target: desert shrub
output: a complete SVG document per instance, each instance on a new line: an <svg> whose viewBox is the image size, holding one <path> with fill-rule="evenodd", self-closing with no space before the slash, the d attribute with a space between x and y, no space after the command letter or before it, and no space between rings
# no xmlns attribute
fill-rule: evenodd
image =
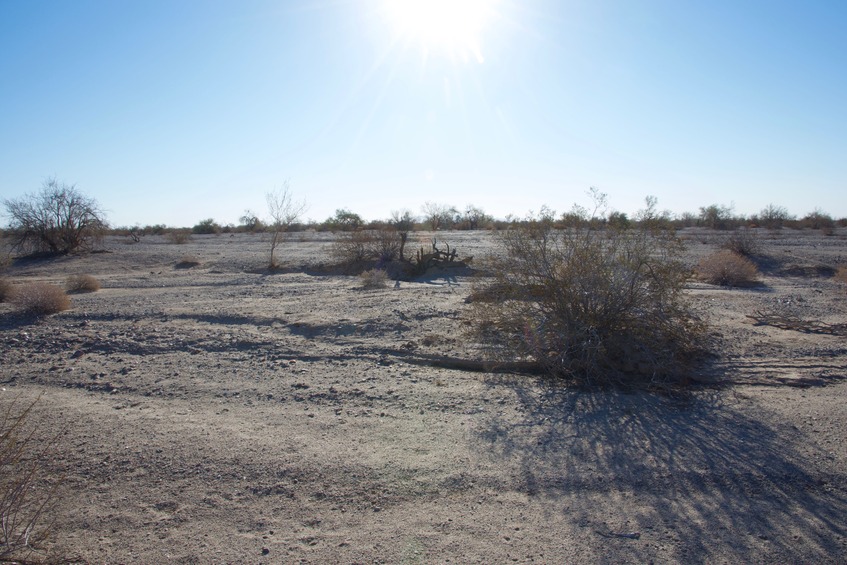
<svg viewBox="0 0 847 565"><path fill-rule="evenodd" d="M13 401L0 409L0 562L30 562L29 557L49 537L50 531L49 519L53 512L56 500L54 488L38 488L44 477L43 459L53 447L55 439L45 441L35 433L28 421L35 402L23 407Z"/></svg>
<svg viewBox="0 0 847 565"><path fill-rule="evenodd" d="M4 278L0 278L0 303L10 301L12 295L14 290L14 285L8 280Z"/></svg>
<svg viewBox="0 0 847 565"><path fill-rule="evenodd" d="M730 250L724 249L703 258L696 267L695 272L698 279L710 284L725 286L749 286L757 282L759 275L758 270L754 263L745 257Z"/></svg>
<svg viewBox="0 0 847 565"><path fill-rule="evenodd" d="M725 238L721 245L722 248L746 257L753 257L761 254L762 250L761 240L755 230L746 227L742 227L735 230Z"/></svg>
<svg viewBox="0 0 847 565"><path fill-rule="evenodd" d="M471 332L488 346L495 359L532 359L553 375L571 378L586 384L633 383L637 382L666 383L676 380L696 357L704 327L693 314L681 291L689 273L681 259L683 245L670 230L650 229L650 222L642 222L642 227L625 230L591 228L591 221L580 222L577 227L559 230L548 217L524 222L498 236L501 250L486 266L492 275L480 288L485 299L471 302ZM605 203L605 195L593 193L599 207Z"/></svg>
<svg viewBox="0 0 847 565"><path fill-rule="evenodd" d="M94 277L90 275L72 275L67 278L65 287L68 292L83 293L98 291L101 287L100 282Z"/></svg>
<svg viewBox="0 0 847 565"><path fill-rule="evenodd" d="M173 244L183 244L188 243L191 239L191 235L189 231L183 230L174 230L166 233L166 237L167 241Z"/></svg>
<svg viewBox="0 0 847 565"><path fill-rule="evenodd" d="M39 282L31 284L18 285L11 297L11 302L26 312L38 315L52 314L69 309L71 305L70 299L63 288L53 284Z"/></svg>
<svg viewBox="0 0 847 565"><path fill-rule="evenodd" d="M73 186L60 183L55 179L46 180L39 194L31 194L19 199L10 199L3 202L10 220L13 247L24 252L60 254L90 248L97 242L108 227L104 213L94 199L86 196Z"/></svg>
<svg viewBox="0 0 847 565"><path fill-rule="evenodd" d="M199 222L196 225L192 227L192 233L197 234L213 234L221 232L221 227L213 218L209 218Z"/></svg>
<svg viewBox="0 0 847 565"><path fill-rule="evenodd" d="M801 227L813 229L832 230L835 226L835 222L832 217L832 216L817 208L809 213L800 220Z"/></svg>
<svg viewBox="0 0 847 565"><path fill-rule="evenodd" d="M340 236L333 245L331 252L336 261L344 265L349 269L362 269L372 266L381 267L400 257L401 238L395 230L364 230L363 231L347 232Z"/></svg>
<svg viewBox="0 0 847 565"><path fill-rule="evenodd" d="M379 269L370 269L360 274L363 289L377 289L386 287L386 282L388 277L386 271Z"/></svg>

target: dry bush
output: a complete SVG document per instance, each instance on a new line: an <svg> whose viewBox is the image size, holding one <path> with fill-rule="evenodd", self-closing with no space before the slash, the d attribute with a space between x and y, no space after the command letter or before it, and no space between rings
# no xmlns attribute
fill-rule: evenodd
<svg viewBox="0 0 847 565"><path fill-rule="evenodd" d="M10 301L14 290L14 286L11 282L4 278L0 278L0 303Z"/></svg>
<svg viewBox="0 0 847 565"><path fill-rule="evenodd" d="M38 282L33 284L18 285L11 297L11 302L26 312L38 315L52 314L69 309L72 304L64 289L54 284Z"/></svg>
<svg viewBox="0 0 847 565"><path fill-rule="evenodd" d="M847 284L847 266L839 266L836 271L834 277L836 281Z"/></svg>
<svg viewBox="0 0 847 565"><path fill-rule="evenodd" d="M333 245L331 252L335 260L351 270L363 269L374 266L381 267L399 258L401 242L398 232L389 230L363 230L345 233L339 237Z"/></svg>
<svg viewBox="0 0 847 565"><path fill-rule="evenodd" d="M189 231L183 230L174 230L176 231L171 231L166 234L167 241L173 244L184 244L188 243L191 239L191 235Z"/></svg>
<svg viewBox="0 0 847 565"><path fill-rule="evenodd" d="M757 233L752 229L745 227L737 229L724 239L720 247L746 257L752 257L762 254L762 243Z"/></svg>
<svg viewBox="0 0 847 565"><path fill-rule="evenodd" d="M385 288L388 277L386 272L381 269L372 269L361 273L360 278L362 282L362 288L367 289L376 289Z"/></svg>
<svg viewBox="0 0 847 565"><path fill-rule="evenodd" d="M587 219L574 228L555 229L549 217L515 226L500 236L501 253L487 264L492 275L471 305L472 333L488 345L496 360L529 359L539 364L552 375L572 378L584 384L664 384L682 382L682 375L696 358L704 328L692 312L682 293L688 272L681 259L683 247L674 234L645 221L642 228L623 231L593 229Z"/></svg>
<svg viewBox="0 0 847 565"><path fill-rule="evenodd" d="M67 278L65 287L67 292L80 293L97 292L101 287L100 282L94 277L90 275L72 275Z"/></svg>
<svg viewBox="0 0 847 565"><path fill-rule="evenodd" d="M760 273L754 263L745 257L729 250L721 250L702 259L696 267L695 272L698 279L710 284L725 286L748 286L756 284Z"/></svg>
<svg viewBox="0 0 847 565"><path fill-rule="evenodd" d="M14 401L8 403L0 412L0 562L33 562L30 557L50 535L50 519L54 512L56 503L55 488L45 488L42 482L44 478L43 461L54 447L57 437L44 441L27 421L37 400L22 408Z"/></svg>

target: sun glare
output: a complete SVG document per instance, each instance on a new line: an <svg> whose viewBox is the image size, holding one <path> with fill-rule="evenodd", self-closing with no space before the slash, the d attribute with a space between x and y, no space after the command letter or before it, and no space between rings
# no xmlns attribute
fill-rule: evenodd
<svg viewBox="0 0 847 565"><path fill-rule="evenodd" d="M472 59L480 63L484 61L481 42L481 35L486 23L493 17L495 0L385 0L385 12L395 34L408 40L418 42L424 53L439 50L466 60Z"/></svg>

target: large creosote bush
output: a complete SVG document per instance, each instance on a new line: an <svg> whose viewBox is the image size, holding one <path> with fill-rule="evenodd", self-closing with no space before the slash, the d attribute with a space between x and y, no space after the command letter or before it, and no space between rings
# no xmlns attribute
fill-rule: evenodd
<svg viewBox="0 0 847 565"><path fill-rule="evenodd" d="M67 310L71 307L71 301L64 289L56 285L42 282L17 286L11 297L11 302L27 313L38 315L48 315Z"/></svg>
<svg viewBox="0 0 847 565"><path fill-rule="evenodd" d="M751 286L757 284L759 276L758 268L751 260L733 251L724 249L711 254L701 259L695 270L696 275L699 280L714 285L739 287L744 286Z"/></svg>
<svg viewBox="0 0 847 565"><path fill-rule="evenodd" d="M605 195L592 192L598 206L593 215L575 206L581 221L567 229L555 229L552 214L519 223L500 235L501 252L487 264L492 276L472 299L472 326L497 359L528 359L539 363L548 373L592 385L638 383L666 384L685 381L685 372L696 358L704 326L693 314L682 293L689 271L681 260L682 244L675 234L654 222L652 208L641 214L640 228L627 229L603 228L591 221L605 204Z"/></svg>
<svg viewBox="0 0 847 565"><path fill-rule="evenodd" d="M102 236L108 227L104 213L94 199L85 195L74 186L61 183L54 179L49 179L44 185L39 193L28 195L19 199L8 199L3 201L10 223L11 240L13 248L25 253L38 253L61 254L90 249Z"/></svg>

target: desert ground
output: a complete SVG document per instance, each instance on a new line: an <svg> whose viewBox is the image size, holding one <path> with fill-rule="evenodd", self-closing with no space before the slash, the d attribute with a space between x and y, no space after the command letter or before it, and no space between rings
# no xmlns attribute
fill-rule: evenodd
<svg viewBox="0 0 847 565"><path fill-rule="evenodd" d="M288 269L266 273L268 238L258 234L196 236L179 246L160 236L106 238L99 253L15 262L3 275L18 284L47 280L60 284L71 274L91 274L103 284L98 292L73 295L72 309L40 319L22 315L9 304L0 304L1 400L23 402L40 396L31 419L43 434L62 433L45 471L60 483L52 540L37 557L106 563L847 563L847 335L754 322L754 312L776 312L833 325L847 323L847 286L831 277L834 266L847 264L847 229L828 236L812 230L763 231L762 284L751 288L720 288L692 281L685 291L709 326L714 354L692 377L700 383L685 391L584 390L538 376L446 368L433 361L440 358L474 358L480 353L466 336L466 299L475 283L470 272L439 272L383 289L363 290L357 277L322 272L332 234L291 233L280 254ZM496 233L447 232L436 236L476 260L495 250ZM699 229L682 230L691 261L717 249L723 234ZM429 241L432 234L413 234L411 245ZM192 267L177 266L187 256L200 263Z"/></svg>

